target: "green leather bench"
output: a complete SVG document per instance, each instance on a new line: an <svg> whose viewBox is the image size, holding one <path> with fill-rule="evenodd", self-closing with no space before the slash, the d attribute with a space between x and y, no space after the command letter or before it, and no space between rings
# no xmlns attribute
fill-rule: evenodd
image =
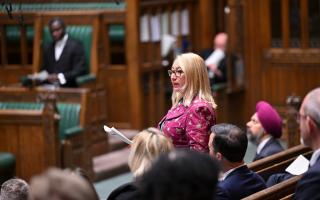
<svg viewBox="0 0 320 200"><path fill-rule="evenodd" d="M83 132L83 128L80 124L80 104L72 103L57 103L57 108L60 116L59 127L59 136L61 141L65 139L66 137L77 134ZM0 102L0 109L13 109L34 110L38 110L43 109L44 105L43 103L39 103L17 102Z"/></svg>
<svg viewBox="0 0 320 200"><path fill-rule="evenodd" d="M16 162L15 157L13 154L6 152L0 152L0 185L7 180L13 177L15 172L15 166Z"/></svg>

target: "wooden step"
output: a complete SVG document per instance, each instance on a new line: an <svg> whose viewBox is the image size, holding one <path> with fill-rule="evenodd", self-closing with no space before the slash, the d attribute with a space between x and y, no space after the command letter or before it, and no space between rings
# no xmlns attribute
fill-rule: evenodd
<svg viewBox="0 0 320 200"><path fill-rule="evenodd" d="M94 171L95 175L95 181L98 181L112 177L125 172L129 171L129 169L128 164L127 164L130 151L130 147L126 147L119 150L113 151L103 155L97 156L93 158Z"/></svg>

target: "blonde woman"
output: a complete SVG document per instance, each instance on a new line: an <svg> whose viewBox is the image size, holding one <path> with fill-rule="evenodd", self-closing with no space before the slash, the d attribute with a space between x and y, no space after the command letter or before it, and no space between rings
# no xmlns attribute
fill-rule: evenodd
<svg viewBox="0 0 320 200"><path fill-rule="evenodd" d="M171 68L168 72L170 77L173 89L172 98L172 107L160 122L158 126L162 132L169 137L170 137L173 143L176 148L187 148L202 152L209 152L208 145L210 129L216 123L215 111L216 105L211 92L207 70L203 59L195 53L186 53L177 56Z"/></svg>
<svg viewBox="0 0 320 200"><path fill-rule="evenodd" d="M168 153L173 149L173 145L169 138L168 138L156 128L149 128L140 132L134 137L133 142L131 146L131 149L128 162L129 167L135 178L137 178L144 174L151 166L153 162L160 154L164 154ZM137 188L134 183L126 183L113 191L106 200L118 200L133 199L133 197L137 191Z"/></svg>

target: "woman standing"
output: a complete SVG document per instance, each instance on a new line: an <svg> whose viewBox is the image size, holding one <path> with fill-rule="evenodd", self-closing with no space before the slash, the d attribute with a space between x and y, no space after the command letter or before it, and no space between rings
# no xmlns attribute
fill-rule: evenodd
<svg viewBox="0 0 320 200"><path fill-rule="evenodd" d="M173 143L176 148L187 148L203 152L208 152L208 144L210 128L216 123L215 112L216 105L211 93L207 71L203 59L199 56L193 53L186 53L177 56L171 68L168 72L171 79L173 89L172 100L172 107L160 122L159 127L164 134L171 138Z"/></svg>

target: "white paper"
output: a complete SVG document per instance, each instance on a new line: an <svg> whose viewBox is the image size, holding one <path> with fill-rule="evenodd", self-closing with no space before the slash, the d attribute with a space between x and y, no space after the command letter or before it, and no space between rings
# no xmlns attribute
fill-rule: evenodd
<svg viewBox="0 0 320 200"><path fill-rule="evenodd" d="M151 18L151 41L156 42L160 41L161 37L160 24L160 16L158 13L157 15L153 15Z"/></svg>
<svg viewBox="0 0 320 200"><path fill-rule="evenodd" d="M161 43L161 56L164 57L168 55L171 49L172 50L174 48L176 40L176 37L175 37L171 35L166 34L162 36Z"/></svg>
<svg viewBox="0 0 320 200"><path fill-rule="evenodd" d="M164 12L163 14L162 12L161 19L161 35L164 35L169 34L169 25L168 12Z"/></svg>
<svg viewBox="0 0 320 200"><path fill-rule="evenodd" d="M175 36L178 36L179 34L179 11L173 11L175 12L171 13L171 34Z"/></svg>
<svg viewBox="0 0 320 200"><path fill-rule="evenodd" d="M32 80L38 80L43 81L47 79L48 77L48 72L46 70L42 70L44 71L41 71L38 73L33 74L29 75L27 75L28 78Z"/></svg>
<svg viewBox="0 0 320 200"><path fill-rule="evenodd" d="M188 9L184 9L181 13L181 35L185 36L188 35L189 35L189 13Z"/></svg>
<svg viewBox="0 0 320 200"><path fill-rule="evenodd" d="M217 49L213 51L210 55L205 61L205 64L208 66L214 64L214 65L218 65L221 60L225 57L225 55L224 51L220 49Z"/></svg>
<svg viewBox="0 0 320 200"><path fill-rule="evenodd" d="M285 171L293 175L300 175L304 173L308 170L309 162L310 161L303 156L304 155L299 155L286 169Z"/></svg>
<svg viewBox="0 0 320 200"><path fill-rule="evenodd" d="M121 133L121 132L114 128L115 127L109 128L108 126L104 125L104 131L110 134L111 135L118 137L119 139L128 144L132 144L132 141Z"/></svg>
<svg viewBox="0 0 320 200"><path fill-rule="evenodd" d="M148 22L149 16L145 14L146 15L141 16L140 19L140 41L142 42L146 42L150 41L149 27L149 23Z"/></svg>

